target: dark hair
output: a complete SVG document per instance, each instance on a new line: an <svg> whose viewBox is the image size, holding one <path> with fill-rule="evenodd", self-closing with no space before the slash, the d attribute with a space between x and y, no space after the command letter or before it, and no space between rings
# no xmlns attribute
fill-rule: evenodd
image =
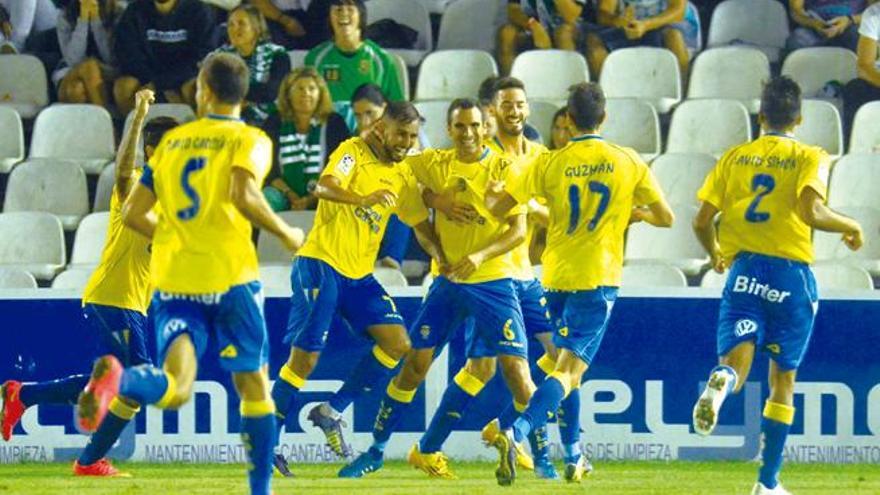
<svg viewBox="0 0 880 495"><path fill-rule="evenodd" d="M601 87L598 83L588 82L573 85L569 90L570 92L567 103L568 112L573 122L577 129L583 131L596 129L602 122L605 117L605 107L606 101L604 93Z"/></svg>
<svg viewBox="0 0 880 495"><path fill-rule="evenodd" d="M380 106L387 104L387 100L383 93L381 88L377 85L372 83L364 83L355 90L351 98L351 104L361 100L366 100L375 105Z"/></svg>
<svg viewBox="0 0 880 495"><path fill-rule="evenodd" d="M367 26L368 12L363 0L329 0L328 15L327 21L331 34L333 33L332 24L329 15L330 9L335 6L342 7L340 6L352 5L357 8L359 15L359 28L361 32L361 36L363 37Z"/></svg>
<svg viewBox="0 0 880 495"><path fill-rule="evenodd" d="M419 113L417 109L412 103L403 101L398 101L396 102L389 102L383 114L383 119L388 119L403 124L407 124L418 121L419 122L424 122L423 118Z"/></svg>
<svg viewBox="0 0 880 495"><path fill-rule="evenodd" d="M525 91L525 87L523 82L519 79L512 77L508 76L506 77L502 77L496 80L493 86L492 97L491 99L494 100L497 96L500 91L511 89L517 89Z"/></svg>
<svg viewBox="0 0 880 495"><path fill-rule="evenodd" d="M482 119L485 119L482 106L472 99L468 98L459 98L452 101L447 111L447 124L451 124L453 113L458 110L468 110L474 108L479 110Z"/></svg>
<svg viewBox="0 0 880 495"><path fill-rule="evenodd" d="M239 56L226 53L214 53L207 57L201 69L204 74L204 81L220 102L231 105L240 104L248 92L249 88L249 70L245 63Z"/></svg>
<svg viewBox="0 0 880 495"><path fill-rule="evenodd" d="M244 12L249 18L257 34L257 44L269 41L270 39L270 33L266 19L260 10L252 4L243 3L228 12L228 16L230 17L239 10Z"/></svg>
<svg viewBox="0 0 880 495"><path fill-rule="evenodd" d="M108 28L112 27L116 21L117 15L121 9L117 0L98 0L98 8L99 16L103 25ZM64 10L64 14L66 19L71 26L75 26L80 13L80 0L70 0L67 4Z"/></svg>
<svg viewBox="0 0 880 495"><path fill-rule="evenodd" d="M554 114L551 120L551 124L554 124L559 118L567 115L568 113L568 108L567 106L563 106L563 107L557 110Z"/></svg>
<svg viewBox="0 0 880 495"><path fill-rule="evenodd" d="M501 78L495 76L491 76L482 81L479 87L477 96L480 106L486 106L490 105L495 96L496 88L495 90L496 84Z"/></svg>
<svg viewBox="0 0 880 495"><path fill-rule="evenodd" d="M774 129L784 129L793 125L801 114L801 89L795 81L786 76L779 76L773 78L765 84L762 93L760 112L767 126Z"/></svg>
<svg viewBox="0 0 880 495"><path fill-rule="evenodd" d="M143 128L143 140L145 146L151 146L155 148L160 142L163 136L170 130L178 126L179 122L174 118L167 116L161 116L150 119Z"/></svg>

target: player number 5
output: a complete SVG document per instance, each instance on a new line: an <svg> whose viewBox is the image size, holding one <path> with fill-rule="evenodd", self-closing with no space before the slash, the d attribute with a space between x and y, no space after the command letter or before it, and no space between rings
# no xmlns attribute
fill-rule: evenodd
<svg viewBox="0 0 880 495"><path fill-rule="evenodd" d="M196 157L190 159L185 165L181 175L181 185L186 195L190 200L192 204L188 208L183 208L177 211L177 217L181 220L187 221L192 219L198 214L200 207L200 196L190 183L190 176L194 173L203 169L206 165L206 157Z"/></svg>
<svg viewBox="0 0 880 495"><path fill-rule="evenodd" d="M589 191L600 196L598 205L595 213L588 223L587 227L589 231L595 230L607 210L610 200L611 192L608 186L598 181L590 181L588 184ZM569 195L570 213L569 226L566 234L570 235L574 233L580 221L581 209L581 191L579 187L573 184L569 188Z"/></svg>

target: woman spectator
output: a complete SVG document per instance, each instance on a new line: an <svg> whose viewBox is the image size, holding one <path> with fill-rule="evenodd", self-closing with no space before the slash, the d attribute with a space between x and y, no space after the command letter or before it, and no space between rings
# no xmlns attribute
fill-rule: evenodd
<svg viewBox="0 0 880 495"><path fill-rule="evenodd" d="M109 90L118 74L112 64L112 47L111 38L115 24L122 10L116 0L72 0L58 18L57 32L59 44L63 58L59 68L53 73L52 78L57 87L59 100L64 103L89 103L108 108L110 100Z"/></svg>
<svg viewBox="0 0 880 495"><path fill-rule="evenodd" d="M552 120L551 131L550 149L555 150L560 149L566 145L570 140L572 136L570 127L567 107L563 107L555 113Z"/></svg>
<svg viewBox="0 0 880 495"><path fill-rule="evenodd" d="M294 71L282 81L277 102L277 112L266 123L265 128L275 144L274 166L267 180L268 186L264 188L264 194L274 211L314 209L318 203L314 193L314 188L328 158L340 143L349 138L348 128L340 115L334 112L330 93L324 80L313 68L302 68Z"/></svg>
<svg viewBox="0 0 880 495"><path fill-rule="evenodd" d="M352 109L357 125L356 130L356 134L363 138L370 131L372 124L381 118L387 105L387 101L380 87L372 83L366 83L357 88L352 97L351 103Z"/></svg>
<svg viewBox="0 0 880 495"><path fill-rule="evenodd" d="M227 23L229 43L221 47L216 51L237 54L245 61L250 71L250 84L242 117L247 123L260 127L274 110L274 105L281 83L290 71L290 59L284 47L269 42L269 31L264 17L256 7L246 4L236 8L230 13Z"/></svg>

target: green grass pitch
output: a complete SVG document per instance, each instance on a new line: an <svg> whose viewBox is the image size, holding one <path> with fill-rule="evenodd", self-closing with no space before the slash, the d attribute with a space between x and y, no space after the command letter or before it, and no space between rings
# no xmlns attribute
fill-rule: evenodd
<svg viewBox="0 0 880 495"><path fill-rule="evenodd" d="M295 465L296 479L274 478L274 494L411 495L459 494L471 495L512 493L537 494L586 493L646 495L748 495L754 480L757 464L737 462L687 463L614 462L597 464L597 471L580 485L536 480L531 472L521 472L514 487L503 488L496 486L491 463L456 463L451 465L461 479L455 481L431 480L402 462L391 462L381 471L361 480L342 480L334 477L339 465ZM166 465L130 463L117 465L134 476L127 479L92 479L72 478L69 464L26 464L0 465L0 494L61 495L238 495L248 493L242 465ZM783 476L786 487L796 495L829 494L880 494L880 465L792 465L784 467Z"/></svg>

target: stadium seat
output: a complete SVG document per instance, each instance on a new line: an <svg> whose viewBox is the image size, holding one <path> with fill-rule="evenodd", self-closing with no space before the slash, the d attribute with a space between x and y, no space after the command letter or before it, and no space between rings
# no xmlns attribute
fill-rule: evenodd
<svg viewBox="0 0 880 495"><path fill-rule="evenodd" d="M71 266L85 265L96 266L100 261L106 239L110 216L109 212L100 212L87 215L82 221L77 229L74 240L70 262Z"/></svg>
<svg viewBox="0 0 880 495"><path fill-rule="evenodd" d="M880 101L873 101L860 107L855 116L850 139L849 153L880 153L880 124Z"/></svg>
<svg viewBox="0 0 880 495"><path fill-rule="evenodd" d="M738 46L709 49L704 51L697 57L692 66L688 94L688 99L712 98L734 99L740 101L751 113L756 114L760 108L760 101L763 84L771 78L770 64L765 54L754 48Z"/></svg>
<svg viewBox="0 0 880 495"><path fill-rule="evenodd" d="M836 47L814 47L796 50L788 55L782 65L781 73L790 77L798 83L805 98L812 98L822 96L822 91L826 84L833 81L844 84L857 77L857 57L850 49Z"/></svg>
<svg viewBox="0 0 880 495"><path fill-rule="evenodd" d="M25 155L24 138L24 131L21 119L18 113L12 108L0 106L0 173L8 173L15 165L23 160Z"/></svg>
<svg viewBox="0 0 880 495"><path fill-rule="evenodd" d="M405 99L408 101L411 97L411 90L407 63L403 57L396 53L389 53L393 62L398 75L398 79Z"/></svg>
<svg viewBox="0 0 880 495"><path fill-rule="evenodd" d="M277 237L268 232L260 231L258 235L257 244L257 251L258 259L261 265L282 265L289 266L292 258L292 256ZM290 226L301 228L307 236L314 222L315 211L287 211L278 213Z"/></svg>
<svg viewBox="0 0 880 495"><path fill-rule="evenodd" d="M421 287L425 289L426 291L433 283L434 279L433 274L429 273L427 274L426 274L422 280Z"/></svg>
<svg viewBox="0 0 880 495"><path fill-rule="evenodd" d="M114 158L115 150L113 124L110 114L103 107L81 104L56 104L45 109L38 115L34 127L29 155L30 158L50 158L76 161L87 174L98 174Z"/></svg>
<svg viewBox="0 0 880 495"><path fill-rule="evenodd" d="M48 83L45 69L42 62L37 58L31 55L0 55L0 65L4 69L0 70L0 107L7 107L16 110L23 119L32 119L38 114L40 110L49 104Z"/></svg>
<svg viewBox="0 0 880 495"><path fill-rule="evenodd" d="M2 267L4 268L0 268L0 289L36 289L38 286L35 278L27 271L17 268Z"/></svg>
<svg viewBox="0 0 880 495"><path fill-rule="evenodd" d="M543 141L546 146L550 146L551 142L551 132L554 115L563 105L548 101L541 100L529 101L530 115L528 119L528 123L535 127L539 132Z"/></svg>
<svg viewBox="0 0 880 495"><path fill-rule="evenodd" d="M826 101L805 99L802 103L802 123L794 131L795 138L804 143L821 147L835 160L839 159L844 151L842 123L838 109L835 105Z"/></svg>
<svg viewBox="0 0 880 495"><path fill-rule="evenodd" d="M611 52L601 68L600 83L608 98L636 98L648 102L660 113L667 113L682 100L682 83L679 64L673 53L666 49L650 47L622 48Z"/></svg>
<svg viewBox="0 0 880 495"><path fill-rule="evenodd" d="M417 260L403 260L401 267L401 271L407 279L414 278L419 278L429 271L430 267L430 263L425 261Z"/></svg>
<svg viewBox="0 0 880 495"><path fill-rule="evenodd" d="M454 2L457 0L419 0L428 10L432 14L443 14L447 9L449 4Z"/></svg>
<svg viewBox="0 0 880 495"><path fill-rule="evenodd" d="M818 231L814 233L813 243L817 264L831 262L847 264L863 268L875 276L880 276L880 239L877 234L880 230L880 209L868 207L837 207L836 210L859 221L865 234L865 242L860 250L854 252L848 249L841 239L841 235Z"/></svg>
<svg viewBox="0 0 880 495"><path fill-rule="evenodd" d="M74 289L81 291L85 288L94 269L93 267L85 267L81 268L75 268L66 270L62 272L52 281L51 288L54 289Z"/></svg>
<svg viewBox="0 0 880 495"><path fill-rule="evenodd" d="M670 125L666 149L667 152L694 152L711 154L717 158L731 147L752 140L751 125L747 109L740 103L734 100L720 100L707 99L703 100L685 100L674 111Z"/></svg>
<svg viewBox="0 0 880 495"><path fill-rule="evenodd" d="M382 267L376 267L374 270L373 275L386 291L393 287L404 287L408 286L408 282L402 272L394 268Z"/></svg>
<svg viewBox="0 0 880 495"><path fill-rule="evenodd" d="M3 212L42 212L51 213L58 216L66 230L75 230L82 218L89 212L87 181L85 175L81 168L76 163L50 160L26 161L15 168L10 174L3 208Z"/></svg>
<svg viewBox="0 0 880 495"><path fill-rule="evenodd" d="M146 118L144 122L149 122L151 119L159 117L170 117L175 119L181 124L195 120L196 116L191 107L185 104L180 104L161 103L151 105ZM134 114L134 110L126 116L123 132L127 132L130 127ZM140 152L143 150L137 150Z"/></svg>
<svg viewBox="0 0 880 495"><path fill-rule="evenodd" d="M634 287L687 287L687 279L680 269L667 264L636 264L634 265L624 265L622 273L622 279L621 286L625 288Z"/></svg>
<svg viewBox="0 0 880 495"><path fill-rule="evenodd" d="M635 149L647 163L661 154L661 135L659 118L656 109L646 101L630 98L609 98L606 102L606 119L601 128L601 134L611 142Z"/></svg>
<svg viewBox="0 0 880 495"><path fill-rule="evenodd" d="M66 262L64 235L61 221L52 214L39 212L0 213L0 266L7 268L18 268L29 272L38 280L50 280L63 269Z"/></svg>
<svg viewBox="0 0 880 495"><path fill-rule="evenodd" d="M367 15L369 24L385 19L390 19L418 31L418 37L413 49L390 49L389 51L400 56L410 66L417 66L432 49L432 33L430 17L427 8L421 3L412 1L404 2L397 0L370 0L367 4Z"/></svg>
<svg viewBox="0 0 880 495"><path fill-rule="evenodd" d="M447 125L447 111L451 102L443 100L441 101L415 102L415 105L421 115L426 120L422 127L431 147L436 148L450 148L452 144L448 134Z"/></svg>
<svg viewBox="0 0 880 495"><path fill-rule="evenodd" d="M716 164L715 158L710 155L695 153L669 153L661 155L654 160L651 166L652 170L666 197L667 201L671 204L679 204L683 205L690 204L698 206L697 193L708 174Z"/></svg>
<svg viewBox="0 0 880 495"><path fill-rule="evenodd" d="M115 182L115 162L104 169L99 176L97 183L95 195L92 207L93 212L109 211L112 193Z"/></svg>
<svg viewBox="0 0 880 495"><path fill-rule="evenodd" d="M771 63L778 62L782 50L789 35L788 17L783 3L775 0L725 0L716 6L712 15L708 32L707 47L712 48L733 44L742 44L754 46L766 54Z"/></svg>
<svg viewBox="0 0 880 495"><path fill-rule="evenodd" d="M504 6L497 0L458 0L448 6L441 20L436 50L458 49L475 49L494 53L499 18L503 15Z"/></svg>
<svg viewBox="0 0 880 495"><path fill-rule="evenodd" d="M419 101L440 100L449 100L461 97L467 97L476 98L481 82L487 78L498 75L496 63L489 53L477 50L445 50L429 53L420 66L415 99Z"/></svg>
<svg viewBox="0 0 880 495"><path fill-rule="evenodd" d="M707 288L723 288L726 284L728 272L723 273L719 273L712 269L709 269L703 276L701 280L700 287Z"/></svg>
<svg viewBox="0 0 880 495"><path fill-rule="evenodd" d="M556 101L567 98L569 86L579 83L589 81L589 71L584 57L575 51L553 50L531 50L519 54L514 61L510 74L524 82L529 99L542 99Z"/></svg>
<svg viewBox="0 0 880 495"><path fill-rule="evenodd" d="M848 207L868 207L880 209L880 197L877 193L876 185L880 182L880 157L875 154L862 153L846 155L839 160L834 167L831 176L828 194L828 203L831 208Z"/></svg>
<svg viewBox="0 0 880 495"><path fill-rule="evenodd" d="M304 66L305 59L308 53L308 50L290 50L288 53L290 60L291 69L300 68Z"/></svg>
<svg viewBox="0 0 880 495"><path fill-rule="evenodd" d="M697 207L690 205L674 205L673 209L675 213L676 220L671 228L658 228L642 223L634 224L630 226L625 248L625 259L627 263L632 265L665 263L677 267L687 275L697 275L708 261L708 257L692 231L691 226L691 220L696 215Z"/></svg>
<svg viewBox="0 0 880 495"><path fill-rule="evenodd" d="M864 268L843 264L824 264L820 263L812 267L813 272L820 292L826 289L837 290L874 290L874 285L871 276Z"/></svg>
<svg viewBox="0 0 880 495"><path fill-rule="evenodd" d="M270 265L266 266L262 265L259 268L260 278L263 288L267 290L282 292L288 296L291 292L291 267L288 263L287 265Z"/></svg>

